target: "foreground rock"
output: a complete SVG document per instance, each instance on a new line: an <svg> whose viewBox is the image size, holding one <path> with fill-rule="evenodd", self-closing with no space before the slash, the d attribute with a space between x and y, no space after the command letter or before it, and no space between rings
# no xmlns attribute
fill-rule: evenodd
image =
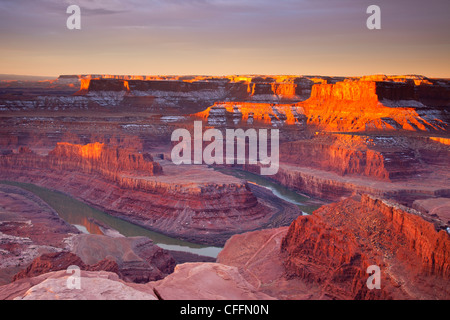
<svg viewBox="0 0 450 320"><path fill-rule="evenodd" d="M37 257L46 253L56 253L64 250L68 250L68 245L67 241L74 235L80 233L77 229L60 219L56 212L43 201L32 193L16 187L7 185L0 184L0 284L9 283L17 272L25 268Z"/></svg>
<svg viewBox="0 0 450 320"><path fill-rule="evenodd" d="M322 298L320 286L316 283L310 282L306 282L301 279L294 277L286 277L285 273L285 269L280 251L281 244L288 231L288 227L287 227L250 232L234 236L228 240L224 248L219 254L217 258L217 262L223 264L236 267L245 279L251 283L258 291L279 299L297 299L301 300L318 299Z"/></svg>
<svg viewBox="0 0 450 320"><path fill-rule="evenodd" d="M106 259L100 261L94 265L87 265L76 255L70 252L58 252L56 253L52 253L44 254L33 260L33 262L25 269L15 275L12 281L15 281L26 278L30 278L54 271L68 270L70 267L77 266L80 270L93 271L106 271L118 274L119 272L119 268L117 264L114 260Z"/></svg>
<svg viewBox="0 0 450 320"><path fill-rule="evenodd" d="M145 237L132 237L128 238L124 237L113 238L101 235L95 235L81 234L71 238L69 242L68 251L42 255L34 260L28 267L14 276L14 280L40 275L52 271L66 270L70 266L78 266L81 270L96 271L102 270L116 273L123 281L138 283L145 283L152 281L161 279L173 272L175 264L175 260L168 252L153 244L152 240Z"/></svg>
<svg viewBox="0 0 450 320"><path fill-rule="evenodd" d="M157 298L154 294L152 288L146 285L140 285L131 283L127 283L119 279L118 274L102 271L81 271L80 288L71 288L68 284L72 275L62 271L48 273L35 277L22 279L7 285L0 287L0 300L100 300L156 300Z"/></svg>
<svg viewBox="0 0 450 320"><path fill-rule="evenodd" d="M274 299L263 293L259 292L255 286L244 278L237 268L216 263L186 263L176 267L174 273L162 280L154 284L154 289L159 298L165 300L243 300L266 299Z"/></svg>
<svg viewBox="0 0 450 320"><path fill-rule="evenodd" d="M219 263L236 266L245 277L251 279L258 290L279 299L448 299L450 295L450 235L444 230L437 231L433 221L427 221L416 211L388 201L364 195L360 200L349 199L322 207L309 216L300 216L288 229L284 228L258 231L234 236L229 240L217 259ZM381 289L368 290L367 283L369 275L366 271L370 265L379 265L381 272Z"/></svg>
<svg viewBox="0 0 450 320"><path fill-rule="evenodd" d="M114 261L117 265L117 272L121 279L128 282L143 283L161 279L173 272L175 265L175 261L168 251L161 248L154 244L153 241L145 237L121 237L113 238L106 236L89 234L91 235L82 234L71 239L70 250L80 258L84 264L91 265L101 264L106 259Z"/></svg>

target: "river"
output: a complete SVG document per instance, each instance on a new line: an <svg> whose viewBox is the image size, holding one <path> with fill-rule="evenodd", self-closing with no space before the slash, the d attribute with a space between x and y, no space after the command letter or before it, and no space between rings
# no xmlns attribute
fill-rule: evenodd
<svg viewBox="0 0 450 320"><path fill-rule="evenodd" d="M310 214L324 204L324 202L314 199L302 194L296 192L283 186L280 184L265 177L243 170L235 168L223 167L213 167L213 169L220 172L224 174L230 175L260 186L269 189L274 195L283 200L297 205L302 211L304 215Z"/></svg>
<svg viewBox="0 0 450 320"><path fill-rule="evenodd" d="M81 232L95 234L104 234L98 224L93 222L93 219L117 231L121 234L128 237L137 236L145 236L153 240L155 244L167 250L182 251L215 258L223 248L202 245L188 242L166 236L162 234L148 230L142 227L112 216L71 197L63 193L28 183L15 182L9 181L0 181L0 183L16 186L32 192L43 200L58 213L62 219L78 228ZM305 214L310 213L320 206L314 200L299 194L265 178L259 176L242 170L227 168L213 168L216 170L240 178L269 189L278 197L286 201L296 204Z"/></svg>
<svg viewBox="0 0 450 320"><path fill-rule="evenodd" d="M90 220L94 219L116 230L123 235L128 237L139 236L144 236L150 238L160 247L168 250L189 252L200 255L211 257L216 257L223 248L208 246L192 243L169 237L159 233L151 231L139 226L118 218L112 216L88 205L65 194L60 192L47 189L33 184L8 181L0 181L0 183L16 186L32 192L43 200L51 207L55 210L62 219L78 228L82 233L103 234L103 233L98 225Z"/></svg>

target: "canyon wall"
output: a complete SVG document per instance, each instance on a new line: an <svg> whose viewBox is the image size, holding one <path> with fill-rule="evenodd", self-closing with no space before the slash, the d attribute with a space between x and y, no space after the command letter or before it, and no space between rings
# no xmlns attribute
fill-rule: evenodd
<svg viewBox="0 0 450 320"><path fill-rule="evenodd" d="M347 299L432 298L444 298L449 296L450 272L450 235L444 230L437 231L432 223L425 221L416 211L373 197L364 195L359 202L351 199L322 207L311 216L300 216L290 227L281 245L281 250L285 255L284 262L288 277L298 277L307 281L322 284L327 295L339 299ZM380 266L382 290L369 290L366 285L367 277L366 270L369 265ZM422 286L418 277L436 287L430 291L428 286Z"/></svg>
<svg viewBox="0 0 450 320"><path fill-rule="evenodd" d="M342 176L349 175L360 175L388 181L403 179L422 173L426 171L426 167L422 165L415 152L412 148L405 148L401 142L392 137L353 135L323 134L315 136L311 139L300 140L282 143L280 147L280 151L283 163L320 169L328 171L332 171ZM431 158L440 152L428 150L428 154L427 158Z"/></svg>
<svg viewBox="0 0 450 320"><path fill-rule="evenodd" d="M81 145L68 143L58 143L56 147L46 156L40 156L36 154L27 147L20 147L17 154L12 153L0 158L0 164L3 168L16 167L35 169L39 168L59 170L80 171L88 173L98 173L103 177L115 181L119 181L119 174L128 171L132 171L136 173L151 176L162 174L162 168L158 163L154 162L152 157L147 153L141 153L134 151L108 146L103 143L94 143L85 145Z"/></svg>
<svg viewBox="0 0 450 320"><path fill-rule="evenodd" d="M292 125L300 125L305 124L306 119L304 115L298 112L298 109L291 105L287 104L273 104L265 103L243 102L216 102L215 104L204 111L195 114L192 116L205 120L208 125L223 127L246 126L262 124L271 125L281 125L285 124Z"/></svg>
<svg viewBox="0 0 450 320"><path fill-rule="evenodd" d="M162 168L158 163L154 162L152 156L147 153L142 153L110 146L98 142L85 145L80 145L68 143L58 143L56 147L48 155L50 164L62 170L80 170L88 172L94 171L103 173L105 175L113 175L119 172L132 171L152 176L158 174L162 174Z"/></svg>
<svg viewBox="0 0 450 320"><path fill-rule="evenodd" d="M159 164L140 154L107 147L101 144L91 144L84 146L61 143L46 156L40 156L25 148L21 148L19 153L8 154L0 157L0 179L32 183L54 190L61 191L111 214L154 231L190 241L216 245L221 245L233 234L261 228L272 223L274 219L286 224L286 217L295 218L299 211L294 205L277 203L277 207L271 203L269 198L260 201L255 196L246 182L214 171L205 167L177 166L167 162L162 175L148 169L160 168ZM279 215L283 215L282 219L275 219Z"/></svg>
<svg viewBox="0 0 450 320"><path fill-rule="evenodd" d="M308 125L316 127L322 130L351 132L360 131L393 131L401 129L408 131L445 131L450 119L445 107L440 101L445 101L445 97L450 96L448 85L419 84L387 81L386 82L368 81L345 79L347 80L334 83L311 83L311 92L309 99L288 105L284 104L276 105L253 96L246 101L217 103L200 115L206 118L213 117L212 123L219 123L218 112L210 113L211 109L222 108L236 120L240 116L243 121L247 120L250 114L256 119L262 119L268 124L280 122L284 124L295 124L299 122L294 120L285 112L279 112L286 115L274 122L269 121L277 118L275 110L287 110L298 118L304 117ZM428 90L433 91L437 97L435 102L421 97L420 93ZM274 89L268 90L263 94L270 95L277 91L276 84ZM292 94L294 89L285 87L286 95ZM430 105L423 104L431 101Z"/></svg>

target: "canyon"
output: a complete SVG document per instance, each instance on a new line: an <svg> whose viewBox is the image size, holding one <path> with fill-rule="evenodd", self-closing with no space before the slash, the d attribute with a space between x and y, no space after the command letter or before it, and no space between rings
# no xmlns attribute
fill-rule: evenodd
<svg viewBox="0 0 450 320"><path fill-rule="evenodd" d="M106 147L102 144L96 143L82 146L65 143L59 143L56 148L43 157L26 148L19 148L18 153L12 153L2 157L0 179L34 183L38 185L63 192L103 210L113 215L155 231L184 240L222 246L231 234L257 229L273 223L290 223L300 211L293 205L269 199L258 199L245 181L221 174L205 167L177 166L167 161L154 162L150 155L135 153L117 148Z"/></svg>
<svg viewBox="0 0 450 320"><path fill-rule="evenodd" d="M215 262L203 262L200 257L181 263L146 237L123 237L114 232L101 235L85 234L60 219L55 211L32 193L9 185L0 185L0 250L0 297L7 299L54 297L45 292L46 285L66 299L75 294L65 289L65 268L72 263L80 265L83 279L103 284L79 294L99 299L106 291L109 298L123 299L127 296L152 299L449 299L450 255L449 230L450 160L450 81L415 75L396 76L378 75L353 77L241 75L225 76L154 76L64 75L48 81L0 80L0 180L24 182L62 192L116 217L178 239L224 247ZM302 207L277 198L269 190L203 165L176 165L171 162L172 132L178 128L194 132L194 121L202 121L203 127L217 129L224 133L226 129L278 129L280 133L279 171L267 178L324 205L309 215L303 215ZM367 268L372 264L381 268L381 290L371 290L366 286ZM231 170L243 170L259 174L261 165L246 164L222 165Z"/></svg>

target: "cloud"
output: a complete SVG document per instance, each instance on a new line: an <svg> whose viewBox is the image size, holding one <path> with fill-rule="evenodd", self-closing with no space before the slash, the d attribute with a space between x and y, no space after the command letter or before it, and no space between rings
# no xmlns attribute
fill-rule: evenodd
<svg viewBox="0 0 450 320"><path fill-rule="evenodd" d="M115 66L122 65L129 57L141 65L149 64L149 55L153 61L170 61L169 65L182 63L185 57L199 58L202 64L209 60L211 64L220 65L226 58L230 66L240 61L244 65L251 64L255 67L265 68L269 63L297 66L303 61L316 61L319 65L328 58L328 65L337 65L345 61L362 61L361 64L374 59L390 62L393 53L403 57L406 53L412 65L416 59L421 59L428 48L437 48L435 54L448 55L450 21L448 17L450 0L429 0L425 2L417 0L376 0L382 11L382 31L372 33L366 29L366 9L374 0L133 0L0 0L0 34L2 45L0 52L4 57L20 61L17 52L23 53L23 60L30 61L34 55L41 57L52 56L55 61L60 57L81 63L91 60L93 64L106 63L104 57L108 56ZM78 31L70 31L66 29L67 7L75 3L81 7L82 29Z"/></svg>

